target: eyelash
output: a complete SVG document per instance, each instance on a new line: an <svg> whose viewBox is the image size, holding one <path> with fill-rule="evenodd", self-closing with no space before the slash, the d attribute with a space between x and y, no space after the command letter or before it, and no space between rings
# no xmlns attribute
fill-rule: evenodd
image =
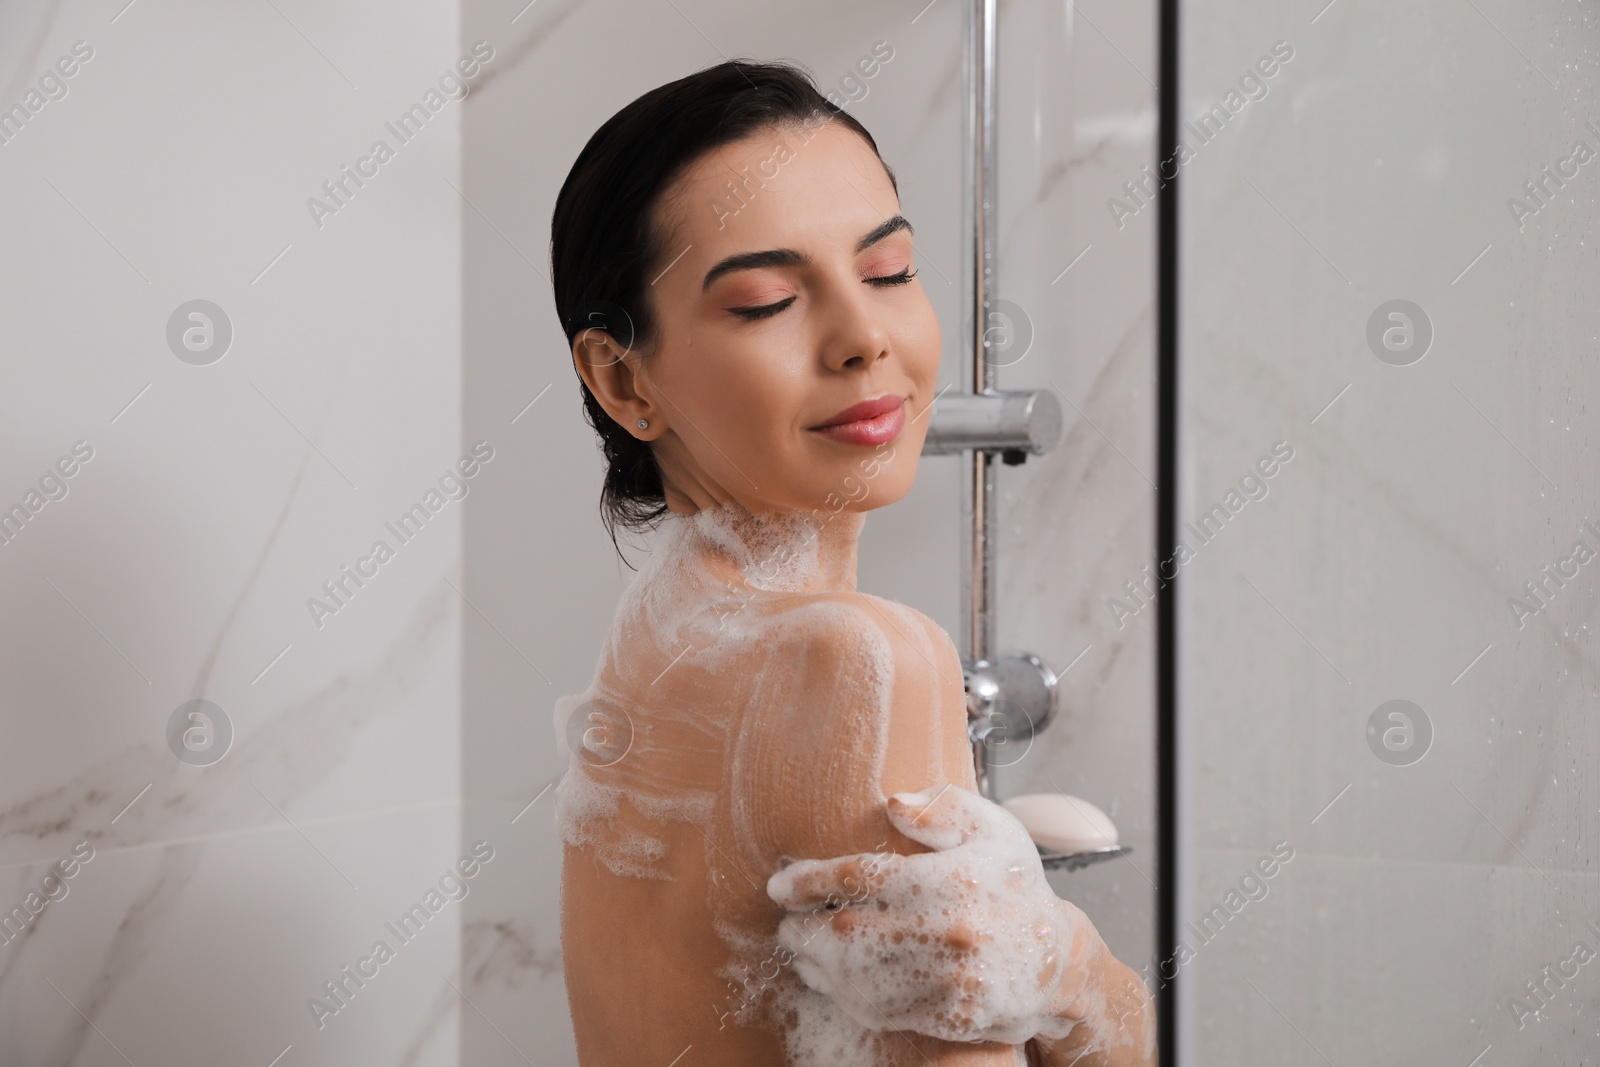
<svg viewBox="0 0 1600 1067"><path fill-rule="evenodd" d="M750 321L767 318L787 308L796 297L791 297L773 304L752 308L740 308L730 309L734 313ZM866 283L880 287L887 287L905 284L917 276L917 272L908 267L897 274L866 279Z"/></svg>

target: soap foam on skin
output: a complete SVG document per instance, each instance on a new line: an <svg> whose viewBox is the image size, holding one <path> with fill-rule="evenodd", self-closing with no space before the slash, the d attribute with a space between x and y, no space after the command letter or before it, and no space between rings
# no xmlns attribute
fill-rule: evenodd
<svg viewBox="0 0 1600 1067"><path fill-rule="evenodd" d="M664 843L638 828L616 822L624 798L649 821L675 820L709 828L745 713L723 673L728 666L770 637L775 619L755 605L761 594L799 590L818 573L818 527L798 513L780 513L764 522L734 505L665 518L657 547L623 595L592 683L584 692L559 698L553 708L558 747L569 759L569 770L556 788L557 820L567 844L590 847L613 874L666 879L671 876L657 863L665 854ZM591 751L585 760L568 748L567 718L591 705L601 708L601 719L631 735L621 759L611 750ZM720 583L700 566L699 555L709 544L729 556L749 588L740 591ZM862 703L887 708L887 645L868 667L882 684L869 686ZM732 830L749 840L748 812L740 810ZM662 760L671 759L673 773L662 775ZM812 616L830 605L809 605Z"/></svg>
<svg viewBox="0 0 1600 1067"><path fill-rule="evenodd" d="M856 921L809 933L804 922L786 918L779 939L796 952L795 967L807 984L829 995L848 1016L867 1029L911 1030L952 1041L996 1041L1019 1045L1037 1035L1053 1041L1065 1037L1077 1024L1054 1015L1059 982L1092 933L1063 908L1048 885L1036 848L1015 816L972 791L950 787L937 794L898 794L889 817L900 831L937 851L908 857L887 857L866 875L870 888ZM774 875L769 886L776 898L787 901L799 881L828 868L826 863L799 861Z"/></svg>
<svg viewBox="0 0 1600 1067"><path fill-rule="evenodd" d="M790 1061L800 1067L875 1067L889 1059L890 1043L903 1041L859 1025L826 996L804 986L791 966L777 966L787 955L775 939L765 880L778 866L773 827L761 816L781 797L824 782L841 800L813 814L819 840L841 828L881 818L881 803L863 808L861 783L881 781L894 662L882 619L839 596L803 592L818 583L823 538L857 538L865 517L858 513L753 515L735 503L663 519L656 546L624 593L590 687L555 702L556 737L570 764L555 792L557 824L564 842L587 849L615 876L668 880L705 875L713 927L728 948L728 1025L763 1025L783 1033ZM803 703L799 657L778 652L802 648L807 635L844 632L851 658L841 673L852 685L848 724ZM610 737L587 760L568 748L567 718L591 704L630 735L625 746ZM887 601L875 602L903 633L921 634L921 625L909 610ZM707 558L730 561L743 583L734 586L708 568ZM695 855L675 856L667 840L694 840ZM691 824L701 833L685 835L672 824ZM929 738L930 759L938 751L936 738Z"/></svg>
<svg viewBox="0 0 1600 1067"><path fill-rule="evenodd" d="M934 881L903 870L858 906L865 912L888 891L918 897L928 942L851 946L875 958L851 971L849 987L825 992L827 978L775 938L766 881L781 866L770 816L777 796L837 796L839 800L811 813L818 842L882 816L881 781L895 668L885 622L913 640L929 665L944 655L909 608L876 599L870 611L837 596L804 592L820 578L822 538L858 535L864 517L852 512L814 520L793 512L762 521L735 504L664 518L655 548L623 595L590 687L555 702L556 741L570 762L555 792L557 824L564 842L587 850L615 876L668 881L705 877L712 926L731 954L722 972L729 1000L714 1008L729 1025L763 1026L781 1033L788 1061L798 1067L872 1067L906 1060L907 1047L874 1006L895 1006L898 1028L933 1034L1003 1033L1016 1067L1027 1067L1021 1043L1040 1032L1040 974L1052 971L1054 938L986 928L1034 871L1016 863L1017 843L973 842L963 853L984 858L971 872ZM970 907L982 914L986 935L1015 941L983 977L983 996L955 1017L916 1001L930 977L960 961L940 936L940 920ZM806 705L801 661L808 634L847 635L848 658L838 673L851 689L845 714ZM603 729L594 735L568 734L568 717L595 709ZM731 587L706 559L727 559L742 581ZM939 738L930 732L926 757L929 768L941 765ZM1037 852L1023 833L1023 843L1038 868ZM958 842L922 837L933 848Z"/></svg>

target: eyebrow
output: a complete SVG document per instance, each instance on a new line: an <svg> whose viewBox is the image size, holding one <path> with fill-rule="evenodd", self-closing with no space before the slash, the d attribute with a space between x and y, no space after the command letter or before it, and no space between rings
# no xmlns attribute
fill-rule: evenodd
<svg viewBox="0 0 1600 1067"><path fill-rule="evenodd" d="M809 266L813 262L808 254L792 249L773 249L762 251L737 254L722 260L708 270L703 281L702 292L706 291L721 276L735 271L771 267ZM890 235L901 230L914 235L914 229L904 215L895 215L862 237L856 244L855 254L859 254Z"/></svg>

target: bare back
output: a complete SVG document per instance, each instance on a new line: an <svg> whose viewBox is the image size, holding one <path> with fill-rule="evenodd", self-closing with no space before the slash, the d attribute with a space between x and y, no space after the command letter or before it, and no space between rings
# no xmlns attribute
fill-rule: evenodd
<svg viewBox="0 0 1600 1067"><path fill-rule="evenodd" d="M784 858L821 858L873 850L922 851L891 828L883 811L886 795L948 782L973 788L959 659L944 632L912 609L852 591L804 591L805 554L790 531L762 537L705 511L669 520L662 542L625 595L591 688L558 704L557 714L582 717L563 731L576 753L556 795L564 841L562 953L580 1056L585 1066L655 1062L712 1065L980 1064L1007 1067L1023 1063L1020 1047L943 1043L913 1033L869 1033L799 981L775 935L783 912L766 897L766 882Z"/></svg>

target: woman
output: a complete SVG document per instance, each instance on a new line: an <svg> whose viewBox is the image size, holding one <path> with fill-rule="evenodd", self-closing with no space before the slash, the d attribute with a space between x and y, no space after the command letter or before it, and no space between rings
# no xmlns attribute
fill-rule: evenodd
<svg viewBox="0 0 1600 1067"><path fill-rule="evenodd" d="M556 796L564 842L562 949L579 1055L585 1065L1146 1064L1155 1062L1148 993L1076 908L1052 895L1020 823L974 790L960 661L945 632L917 611L855 591L857 542L866 511L898 500L912 487L941 355L939 324L912 265L912 226L901 216L895 180L865 128L827 102L797 67L732 61L650 91L608 120L585 146L558 195L552 226L552 281L590 418L608 463L601 505L609 529L660 527L652 553L624 595L590 689L557 702L557 729L573 759Z"/></svg>

